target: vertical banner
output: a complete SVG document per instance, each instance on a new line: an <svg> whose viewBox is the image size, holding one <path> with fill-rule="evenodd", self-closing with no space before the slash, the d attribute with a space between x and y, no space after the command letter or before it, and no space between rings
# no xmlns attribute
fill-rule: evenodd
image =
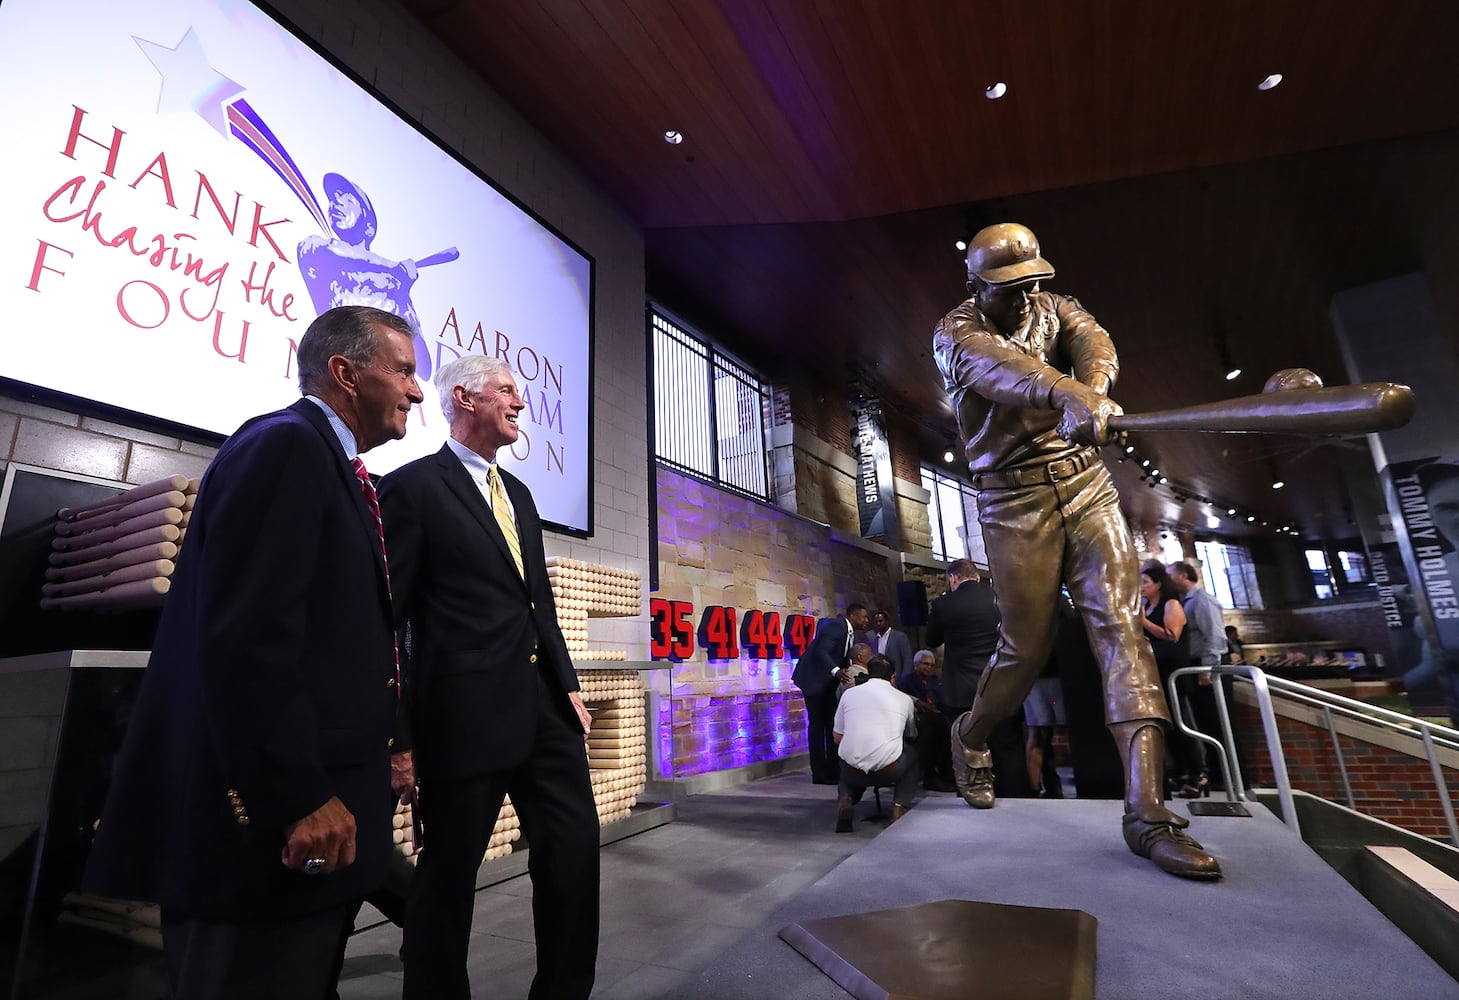
<svg viewBox="0 0 1459 1000"><path fill-rule="evenodd" d="M894 547L898 541L898 528L893 473L885 421L882 405L878 398L865 396L854 386L850 394L850 409L853 450L857 470L856 483L860 533L865 538L881 540Z"/></svg>
<svg viewBox="0 0 1459 1000"><path fill-rule="evenodd" d="M1459 572L1459 455L1454 448L1450 401L1459 395L1459 364L1424 275L1411 274L1339 292L1332 300L1331 313L1352 382L1389 381L1411 385L1418 403L1415 417L1407 426L1368 437L1384 489L1389 523L1362 524L1370 553L1382 554L1384 579L1374 574L1390 627L1396 629L1394 648L1403 661L1405 687L1416 706L1446 705L1451 719L1459 724L1459 602L1454 591ZM1416 635L1402 635L1411 625Z"/></svg>

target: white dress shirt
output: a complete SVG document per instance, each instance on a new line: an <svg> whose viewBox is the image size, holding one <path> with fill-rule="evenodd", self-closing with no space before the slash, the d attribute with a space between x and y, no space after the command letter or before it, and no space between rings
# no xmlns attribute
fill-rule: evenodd
<svg viewBox="0 0 1459 1000"><path fill-rule="evenodd" d="M876 771L895 763L902 756L904 739L915 738L914 704L909 696L893 687L886 679L872 678L861 685L847 690L837 705L832 731L843 736L837 748L840 758L848 764L865 772Z"/></svg>
<svg viewBox="0 0 1459 1000"><path fill-rule="evenodd" d="M495 510L490 482L490 474L495 465L469 448L452 438L448 438L446 444L462 463L490 509ZM506 495L505 486L503 480L503 494L507 511L513 523L518 524L510 497Z"/></svg>

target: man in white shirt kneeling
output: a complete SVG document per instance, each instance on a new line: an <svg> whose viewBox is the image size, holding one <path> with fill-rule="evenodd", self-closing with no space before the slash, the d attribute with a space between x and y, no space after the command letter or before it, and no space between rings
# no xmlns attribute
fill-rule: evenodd
<svg viewBox="0 0 1459 1000"><path fill-rule="evenodd" d="M833 736L841 763L836 832L851 832L855 805L868 787L894 787L891 821L895 822L910 808L920 777L920 769L910 743L916 736L914 706L911 698L891 685L897 668L886 656L873 656L867 664L869 680L845 692L836 709L833 727Z"/></svg>

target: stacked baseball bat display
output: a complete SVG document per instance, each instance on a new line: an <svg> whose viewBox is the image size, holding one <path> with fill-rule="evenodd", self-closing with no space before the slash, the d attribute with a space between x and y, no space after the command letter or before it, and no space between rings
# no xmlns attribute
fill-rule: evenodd
<svg viewBox="0 0 1459 1000"><path fill-rule="evenodd" d="M512 844L520 838L520 824L510 797L506 795L483 858L485 862L512 854ZM417 863L418 857L414 834L413 806L407 805L398 805L392 820L395 850L402 855L413 865Z"/></svg>
<svg viewBox="0 0 1459 1000"><path fill-rule="evenodd" d="M581 696L591 710L592 722L587 742L592 784L600 823L605 824L626 818L645 784L647 770L644 713L645 700L641 678L635 670L593 669L578 671ZM590 650L587 645L587 618L638 615L641 609L641 581L636 572L559 557L548 557L548 572L569 651L575 660L607 661L626 660L626 652L615 650ZM581 630L580 644L574 645L568 626Z"/></svg>
<svg viewBox="0 0 1459 1000"><path fill-rule="evenodd" d="M589 650L587 621L591 617L631 616L639 614L641 605L641 583L638 573L551 555L546 561L559 621L570 655L576 660L601 661L625 660L627 655L621 650Z"/></svg>
<svg viewBox="0 0 1459 1000"><path fill-rule="evenodd" d="M84 507L59 509L40 607L44 609L106 611L122 611L160 607L169 589L176 558L186 532L200 481L177 475L138 486L110 499Z"/></svg>
<svg viewBox="0 0 1459 1000"><path fill-rule="evenodd" d="M626 818L644 787L646 778L646 748L645 701L641 677L634 670L607 670L580 673L584 700L591 707L592 721L587 743L591 779L600 822L605 824Z"/></svg>

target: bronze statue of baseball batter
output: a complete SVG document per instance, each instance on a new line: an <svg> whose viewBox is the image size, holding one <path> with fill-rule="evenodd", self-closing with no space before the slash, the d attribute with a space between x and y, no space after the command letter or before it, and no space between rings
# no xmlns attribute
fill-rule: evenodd
<svg viewBox="0 0 1459 1000"><path fill-rule="evenodd" d="M1106 396L1119 370L1111 337L1075 299L1040 290L1040 282L1054 274L1031 230L1019 224L998 224L981 230L967 249L968 299L946 316L935 330L933 349L958 421L965 456L979 497L979 517L1002 622L1000 640L992 662L983 672L973 707L956 721L952 756L958 791L971 807L992 808L994 801L991 760L986 741L995 723L1018 708L1045 664L1053 640L1055 603L1063 584L1079 609L1103 677L1108 722L1127 775L1123 835L1131 850L1172 874L1199 879L1220 878L1220 864L1183 830L1190 822L1164 807L1164 736L1169 714L1139 613L1138 562L1112 480L1096 448L1114 437L1108 421L1123 410Z"/></svg>

